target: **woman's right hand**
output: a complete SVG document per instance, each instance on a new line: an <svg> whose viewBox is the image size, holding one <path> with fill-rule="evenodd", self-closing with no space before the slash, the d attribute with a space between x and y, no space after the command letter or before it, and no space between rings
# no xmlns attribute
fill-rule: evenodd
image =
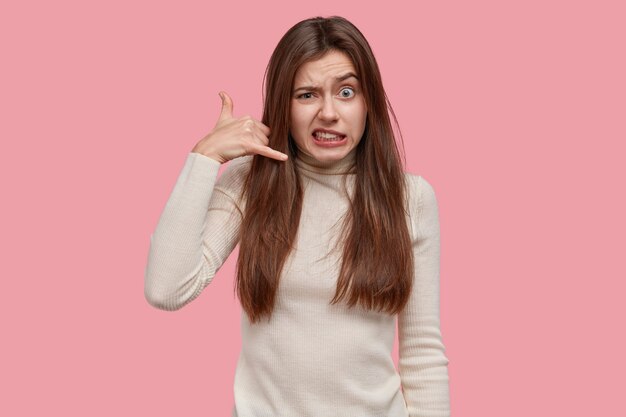
<svg viewBox="0 0 626 417"><path fill-rule="evenodd" d="M222 106L221 113L214 128L193 147L192 152L200 153L222 163L244 155L257 154L282 161L286 160L289 156L267 146L269 142L270 128L261 122L249 116L238 118L233 118L233 101L225 92L218 93L222 99Z"/></svg>

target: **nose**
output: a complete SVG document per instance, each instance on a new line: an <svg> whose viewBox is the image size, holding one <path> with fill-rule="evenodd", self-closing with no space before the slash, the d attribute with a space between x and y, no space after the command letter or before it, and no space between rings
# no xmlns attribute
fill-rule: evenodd
<svg viewBox="0 0 626 417"><path fill-rule="evenodd" d="M331 97L325 96L323 100L321 100L321 107L319 113L319 119L327 121L332 121L337 120L338 114L332 95Z"/></svg>

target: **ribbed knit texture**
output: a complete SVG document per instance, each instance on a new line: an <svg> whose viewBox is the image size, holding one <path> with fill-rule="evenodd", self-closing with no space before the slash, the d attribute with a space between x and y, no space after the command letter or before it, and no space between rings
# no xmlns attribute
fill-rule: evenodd
<svg viewBox="0 0 626 417"><path fill-rule="evenodd" d="M347 194L351 192L355 173L347 171L354 158L352 154L331 167L320 167L314 159L295 159L305 188L302 214L295 249L288 258L281 277L272 319L252 325L243 311L241 317L242 347L235 372L233 417L449 417L449 397L448 362L440 330L439 307L439 280L440 248L438 206L433 188L423 177L406 173L406 179L410 185L410 216L407 220L412 238L415 261L415 280L410 300L405 309L397 316L399 336L399 370L395 368L392 357L396 316L363 310L359 305L350 309L343 304L328 305L335 291L340 265L340 255L330 252L340 232L339 223L349 206ZM196 298L210 282L237 244L237 237L245 204L237 198L253 156L242 157L231 161L218 179L219 162L198 153L190 152L151 238L145 277L145 297L152 306L165 310L177 310Z"/></svg>

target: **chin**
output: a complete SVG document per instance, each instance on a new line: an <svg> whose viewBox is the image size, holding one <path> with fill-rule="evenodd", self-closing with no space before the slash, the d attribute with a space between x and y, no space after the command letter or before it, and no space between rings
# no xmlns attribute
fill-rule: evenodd
<svg viewBox="0 0 626 417"><path fill-rule="evenodd" d="M321 162L334 162L342 159L346 156L345 152L340 153L322 152L318 152L314 154L313 155L314 158Z"/></svg>

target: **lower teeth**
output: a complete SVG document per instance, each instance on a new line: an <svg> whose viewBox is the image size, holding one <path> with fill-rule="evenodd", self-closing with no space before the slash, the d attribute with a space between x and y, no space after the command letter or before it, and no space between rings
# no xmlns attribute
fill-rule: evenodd
<svg viewBox="0 0 626 417"><path fill-rule="evenodd" d="M342 137L338 137L333 139L322 138L320 137L316 137L317 140L322 141L339 141L343 139Z"/></svg>

